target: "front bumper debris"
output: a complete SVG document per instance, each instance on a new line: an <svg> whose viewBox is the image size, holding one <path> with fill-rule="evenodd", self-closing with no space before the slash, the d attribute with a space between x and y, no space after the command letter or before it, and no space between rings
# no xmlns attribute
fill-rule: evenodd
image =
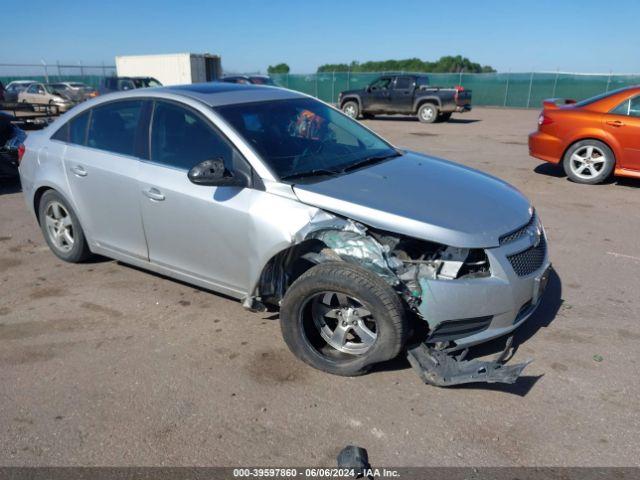
<svg viewBox="0 0 640 480"><path fill-rule="evenodd" d="M509 337L505 348L496 359L488 361L474 360L464 360L468 349L456 357L452 352L445 350L437 350L422 343L408 350L408 359L411 365L426 384L443 387L469 383L501 383L514 384L524 369L533 360L528 360L522 363L511 365L506 365L510 351L513 337Z"/></svg>

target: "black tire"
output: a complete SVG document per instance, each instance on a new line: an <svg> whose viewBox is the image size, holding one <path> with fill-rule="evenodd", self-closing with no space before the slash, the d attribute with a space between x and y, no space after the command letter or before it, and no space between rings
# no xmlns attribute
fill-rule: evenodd
<svg viewBox="0 0 640 480"><path fill-rule="evenodd" d="M365 374L372 365L397 357L404 345L409 331L407 317L400 298L389 285L376 275L360 267L344 262L327 262L313 267L297 279L287 291L281 305L280 318L283 337L290 350L301 360L315 368L333 374L345 376L353 376ZM375 321L376 339L365 353L355 354L341 352L329 345L322 337L311 316L312 299L325 295L325 292L336 292L352 298L357 298L365 309L369 311Z"/></svg>
<svg viewBox="0 0 640 480"><path fill-rule="evenodd" d="M605 144L597 140L588 139L574 143L566 152L563 158L563 168L568 177L574 182L584 184L597 184L602 182L610 177L614 169L616 161L613 151ZM581 165L587 165L581 173L580 169ZM585 161L576 160L576 158L584 158ZM589 151L592 151L591 156L587 156Z"/></svg>
<svg viewBox="0 0 640 480"><path fill-rule="evenodd" d="M417 114L419 121L423 123L433 123L437 120L438 116L438 108L435 104L431 103L423 103L419 108Z"/></svg>
<svg viewBox="0 0 640 480"><path fill-rule="evenodd" d="M442 112L438 114L437 121L440 122L446 122L451 118L452 114L452 112Z"/></svg>
<svg viewBox="0 0 640 480"><path fill-rule="evenodd" d="M65 261L73 263L78 263L88 259L91 255L85 236L79 221L75 213L68 203L59 193L54 190L48 190L41 197L38 207L38 215L40 226L47 244L53 253L59 258ZM61 205L68 215L73 243L68 250L56 244L53 238L54 236L50 229L47 219L48 210L56 204ZM67 214L62 217L66 218Z"/></svg>
<svg viewBox="0 0 640 480"><path fill-rule="evenodd" d="M360 112L359 104L355 101L349 100L344 103L341 108L342 112L349 117L354 119L358 119Z"/></svg>

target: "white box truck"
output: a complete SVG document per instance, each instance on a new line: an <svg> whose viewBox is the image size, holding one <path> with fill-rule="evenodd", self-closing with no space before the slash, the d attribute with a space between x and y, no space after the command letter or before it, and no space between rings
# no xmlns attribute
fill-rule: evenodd
<svg viewBox="0 0 640 480"><path fill-rule="evenodd" d="M164 85L173 85L197 83L218 80L222 75L221 61L220 56L209 54L180 53L176 54L141 55L131 56L116 56L116 63L117 77L152 77L158 80Z"/></svg>

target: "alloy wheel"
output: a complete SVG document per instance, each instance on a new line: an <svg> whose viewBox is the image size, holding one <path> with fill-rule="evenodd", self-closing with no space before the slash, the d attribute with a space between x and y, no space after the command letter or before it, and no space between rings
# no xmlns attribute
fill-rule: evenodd
<svg viewBox="0 0 640 480"><path fill-rule="evenodd" d="M355 355L363 355L373 347L378 335L376 322L371 313L358 299L339 292L322 292L311 297L308 301L311 306L311 312L313 324L326 344L341 353Z"/></svg>
<svg viewBox="0 0 640 480"><path fill-rule="evenodd" d="M576 176L583 179L590 180L600 175L606 164L607 159L605 153L599 148L595 146L589 145L577 149L570 157L570 169Z"/></svg>
<svg viewBox="0 0 640 480"><path fill-rule="evenodd" d="M72 250L74 243L74 235L72 219L69 213L63 205L56 201L52 201L47 207L45 213L45 221L47 232L52 243L61 251L66 253Z"/></svg>

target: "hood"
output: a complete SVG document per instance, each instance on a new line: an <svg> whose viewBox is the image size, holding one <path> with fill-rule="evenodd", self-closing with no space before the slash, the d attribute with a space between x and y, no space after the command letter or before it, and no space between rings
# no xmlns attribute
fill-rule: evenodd
<svg viewBox="0 0 640 480"><path fill-rule="evenodd" d="M414 153L406 153L401 156L375 165L312 184L296 184L293 188L300 201L355 220L375 228L457 247L472 248L484 248L498 246L500 236L509 233L526 224L531 217L530 202L519 191L502 180L458 164Z"/></svg>

